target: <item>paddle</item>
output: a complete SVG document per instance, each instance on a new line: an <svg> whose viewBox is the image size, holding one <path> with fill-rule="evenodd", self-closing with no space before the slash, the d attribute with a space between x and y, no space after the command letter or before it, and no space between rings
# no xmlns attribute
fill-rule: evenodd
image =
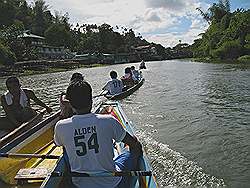
<svg viewBox="0 0 250 188"><path fill-rule="evenodd" d="M50 159L59 159L60 156L53 155L49 155L35 154L27 154L11 153L0 153L0 157L13 158L35 158Z"/></svg>
<svg viewBox="0 0 250 188"><path fill-rule="evenodd" d="M100 94L92 97L92 98L96 98L102 96L104 96L106 93L104 89Z"/></svg>
<svg viewBox="0 0 250 188"><path fill-rule="evenodd" d="M63 172L53 172L52 171L51 176L56 177L61 177L65 176L74 177L106 177L123 176L152 176L152 172L150 171L122 171L120 172L117 171L113 172L98 172L88 173L70 172L71 173Z"/></svg>

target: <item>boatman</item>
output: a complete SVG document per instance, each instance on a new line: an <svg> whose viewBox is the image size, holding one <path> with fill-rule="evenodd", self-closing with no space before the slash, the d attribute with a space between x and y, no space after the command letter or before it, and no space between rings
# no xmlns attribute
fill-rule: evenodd
<svg viewBox="0 0 250 188"><path fill-rule="evenodd" d="M60 114L60 118L62 119L67 118L72 116L74 112L73 111L73 110L69 102L66 97L66 93L64 92L62 92L60 96L59 102L61 111ZM70 81L70 83L80 80L80 81L84 80L84 75L80 74L82 73L76 72L72 74Z"/></svg>
<svg viewBox="0 0 250 188"><path fill-rule="evenodd" d="M91 113L92 105L92 88L86 81L78 81L69 85L66 92L67 98L77 114L69 118L58 121L55 127L54 134L54 141L56 145L64 147L68 156L71 172L88 173L94 173L112 171L124 171L137 170L133 169L137 166L138 157L142 155L142 146L137 140L124 130L122 126L113 116L105 114L99 114ZM101 188L128 187L122 177L99 177L95 178L91 177L72 177L72 181L75 186L79 188L85 187L88 188ZM113 159L114 155L113 150L114 149L113 140L117 142L121 141L130 146L130 152L123 153L114 160Z"/></svg>
<svg viewBox="0 0 250 188"><path fill-rule="evenodd" d="M30 99L31 99L37 104L47 109L45 110L49 113L53 110L49 107L39 99L36 96L32 90L28 89L21 88L21 85L18 78L14 76L11 77L7 78L6 82L6 86L8 90L5 94L1 96L1 104L5 112L6 116L6 118L4 118L4 122L1 122L0 129L3 130L12 130L16 128L22 124L23 123L28 121L34 117L37 114L36 111L31 108L30 103Z"/></svg>
<svg viewBox="0 0 250 188"><path fill-rule="evenodd" d="M117 79L117 72L115 71L111 71L110 74L111 80L107 82L105 86L101 89L103 90L107 90L108 92L108 94L113 95L121 93L123 90L123 84L121 80Z"/></svg>

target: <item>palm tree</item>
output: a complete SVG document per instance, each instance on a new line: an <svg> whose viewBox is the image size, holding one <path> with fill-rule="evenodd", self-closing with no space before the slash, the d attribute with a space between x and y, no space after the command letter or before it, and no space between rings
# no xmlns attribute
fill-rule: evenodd
<svg viewBox="0 0 250 188"><path fill-rule="evenodd" d="M218 22L219 21L220 21L225 14L230 13L230 1L228 0L219 0L219 2L218 3L214 3L206 12L202 11L200 7L196 8L196 10L198 10L202 16L209 24L214 20Z"/></svg>

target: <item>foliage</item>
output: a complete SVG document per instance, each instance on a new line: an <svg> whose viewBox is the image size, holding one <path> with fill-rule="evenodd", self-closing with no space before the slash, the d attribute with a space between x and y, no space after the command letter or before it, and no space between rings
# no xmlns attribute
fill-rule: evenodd
<svg viewBox="0 0 250 188"><path fill-rule="evenodd" d="M0 65L5 65L5 66L9 65L13 65L16 60L15 54L14 53L9 50L11 49L9 49L1 43L0 44Z"/></svg>
<svg viewBox="0 0 250 188"><path fill-rule="evenodd" d="M241 62L243 62L250 63L250 55L245 55L240 57L237 59L237 60Z"/></svg>
<svg viewBox="0 0 250 188"><path fill-rule="evenodd" d="M212 5L208 10L208 12L203 12L199 9L204 19L209 20L209 27L206 32L202 34L200 39L194 41L194 43L191 48L192 48L194 57L208 57L224 59L233 59L237 58L242 55L249 54L249 50L250 44L249 45L250 23L250 10L238 9L232 13L230 11L230 2L225 0L219 0L219 2Z"/></svg>
<svg viewBox="0 0 250 188"><path fill-rule="evenodd" d="M237 59L240 55L241 57L243 50L242 52L242 47L238 41L228 41L224 43L223 44L220 48L219 48L215 50L212 51L212 57L222 59Z"/></svg>

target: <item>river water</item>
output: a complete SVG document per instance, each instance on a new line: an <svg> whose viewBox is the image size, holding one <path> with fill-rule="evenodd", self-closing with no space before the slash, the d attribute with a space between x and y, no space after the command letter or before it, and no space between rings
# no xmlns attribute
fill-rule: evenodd
<svg viewBox="0 0 250 188"><path fill-rule="evenodd" d="M146 62L147 69L142 71L146 80L143 86L132 95L120 102L125 112L135 125L136 133L143 144L153 167L159 187L229 187L246 188L250 186L250 64L217 64L195 63L184 60L172 60L174 61ZM58 99L60 93L64 91L73 72L79 71L85 75L85 79L91 83L95 96L101 92L101 88L109 78L109 70L116 70L121 77L125 67L133 64L121 64L112 66L81 69L66 72L27 76L20 78L22 85L33 89L38 97L55 109L59 110ZM0 77L0 94L4 94L5 86L4 79Z"/></svg>

